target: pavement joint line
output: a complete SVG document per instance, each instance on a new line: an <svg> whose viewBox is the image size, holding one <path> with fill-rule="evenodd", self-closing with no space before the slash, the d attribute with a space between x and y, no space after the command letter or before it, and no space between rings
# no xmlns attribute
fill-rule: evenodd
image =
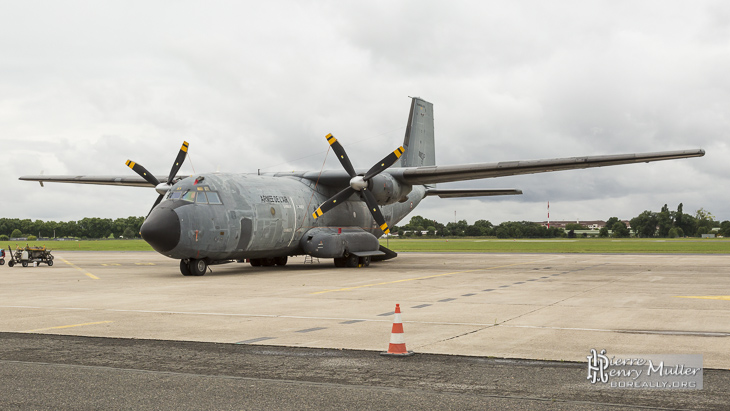
<svg viewBox="0 0 730 411"><path fill-rule="evenodd" d="M121 312L140 313L163 314L197 315L218 316L243 317L268 318L301 319L322 320L346 321L369 322L383 322L392 323L391 319L354 319L330 317L302 316L279 315L273 314L256 314L234 313L212 313L190 312L162 311L140 310L101 309L77 308L40 307L36 306L0 306L0 308L24 308L37 309L60 310L89 310L100 311ZM484 323L454 322L422 321L404 320L403 323L425 324L446 325L455 325L476 326L495 325L492 323L488 324Z"/></svg>
<svg viewBox="0 0 730 411"><path fill-rule="evenodd" d="M61 257L59 258L67 264L75 268L83 273L92 279L98 280L100 279L91 273L68 261L65 258Z"/></svg>
<svg viewBox="0 0 730 411"><path fill-rule="evenodd" d="M559 258L561 256L545 260L541 260L524 262L476 269L471 270L459 271L445 273L419 277L409 278L399 280L355 286L336 289L330 289L309 293L314 295L333 292L350 291L355 289L378 286L381 285L387 285L411 281L428 279L441 277L451 275L455 275L483 271L528 264L534 264L546 261L550 261Z"/></svg>
<svg viewBox="0 0 730 411"><path fill-rule="evenodd" d="M258 338L257 338L241 341L234 343L237 344L249 344L268 340L275 339L275 337L260 337Z"/></svg>
<svg viewBox="0 0 730 411"><path fill-rule="evenodd" d="M520 325L501 323L449 322L405 320L402 323L419 324L448 325L486 327L528 328L539 329L549 329L569 331L594 331L601 332L634 333L668 334L666 333L701 335L726 336L730 337L730 333L720 333L685 331L630 330L583 328L544 326ZM176 314L207 315L273 318L309 319L320 320L346 320L347 323L364 322L392 322L389 320L367 319L353 319L349 320L345 318L293 316L257 314L208 313L182 312L158 311L132 310L118 310L106 309L100 311L113 311ZM23 308L46 309L73 310L92 310L87 308L63 308L24 306L0 306L0 308ZM104 322L79 324L70 326L53 327L40 330L86 325L109 323L114 321L102 321ZM260 338L273 339L276 337L262 337ZM245 343L250 340L236 343ZM24 331L27 332L32 332L37 330Z"/></svg>
<svg viewBox="0 0 730 411"><path fill-rule="evenodd" d="M322 330L327 329L327 327L314 327L312 328L304 329L295 331L295 332L300 333L307 333Z"/></svg>
<svg viewBox="0 0 730 411"><path fill-rule="evenodd" d="M102 324L112 323L114 321L101 321L97 322L93 322L77 324L68 325L51 327L22 331L23 332L29 332L27 333L42 331L59 329L63 329L77 327Z"/></svg>

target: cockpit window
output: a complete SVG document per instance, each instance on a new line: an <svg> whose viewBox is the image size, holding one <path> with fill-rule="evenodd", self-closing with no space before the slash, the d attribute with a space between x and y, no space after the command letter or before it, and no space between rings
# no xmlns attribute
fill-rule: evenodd
<svg viewBox="0 0 730 411"><path fill-rule="evenodd" d="M207 187L201 188L199 187L195 190L175 191L170 194L169 199L178 199L199 204L214 204L216 205L223 204L218 193L214 191L208 191L211 190Z"/></svg>
<svg viewBox="0 0 730 411"><path fill-rule="evenodd" d="M186 201L195 202L197 192L193 191L188 191L183 194L182 199Z"/></svg>
<svg viewBox="0 0 730 411"><path fill-rule="evenodd" d="M222 203L217 193L208 191L206 193L208 197L208 203L211 204L222 204Z"/></svg>

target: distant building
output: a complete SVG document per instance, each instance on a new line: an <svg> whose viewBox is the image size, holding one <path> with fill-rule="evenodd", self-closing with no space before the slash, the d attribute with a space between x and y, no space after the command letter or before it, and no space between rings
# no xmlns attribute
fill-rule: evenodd
<svg viewBox="0 0 730 411"><path fill-rule="evenodd" d="M561 221L550 221L548 225L552 228L560 228L565 229L566 225L571 224L580 224L587 227L591 230L598 230L606 226L606 221L601 220L571 221ZM629 220L620 220L630 229L630 224ZM549 222L546 221L537 223L542 226L547 227Z"/></svg>

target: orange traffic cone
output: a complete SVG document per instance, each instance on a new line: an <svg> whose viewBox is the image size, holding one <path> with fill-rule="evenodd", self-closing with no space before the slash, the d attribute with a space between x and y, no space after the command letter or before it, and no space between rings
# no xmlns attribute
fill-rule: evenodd
<svg viewBox="0 0 730 411"><path fill-rule="evenodd" d="M392 331L388 351L381 353L381 355L402 357L414 355L414 351L407 351L405 341L400 309L399 304L396 304L394 322L393 320Z"/></svg>

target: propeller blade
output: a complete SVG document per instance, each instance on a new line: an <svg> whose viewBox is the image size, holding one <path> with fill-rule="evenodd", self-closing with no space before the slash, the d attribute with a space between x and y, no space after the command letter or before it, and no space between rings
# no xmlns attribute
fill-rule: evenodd
<svg viewBox="0 0 730 411"><path fill-rule="evenodd" d="M130 160L127 160L126 165L134 171L148 182L154 186L156 186L161 183L155 178L155 176L150 173L141 165Z"/></svg>
<svg viewBox="0 0 730 411"><path fill-rule="evenodd" d="M172 168L169 176L167 182L168 185L171 185L174 178L181 167L186 157L188 149L188 142L184 141L180 150L177 156L174 164Z"/></svg>
<svg viewBox="0 0 730 411"><path fill-rule="evenodd" d="M376 175L380 173L394 164L401 156L404 152L404 148L401 146L388 155L375 165L367 172L363 178L367 181Z"/></svg>
<svg viewBox="0 0 730 411"><path fill-rule="evenodd" d="M355 177L356 173L343 147L332 134L327 134L326 138L333 150L337 155L339 160L343 167L348 173L351 177Z"/></svg>
<svg viewBox="0 0 730 411"><path fill-rule="evenodd" d="M160 194L155 202L148 213L147 216L149 216L153 210L162 200L164 196L163 194Z"/></svg>
<svg viewBox="0 0 730 411"><path fill-rule="evenodd" d="M368 208L376 222L384 233L385 234L389 234L389 228L373 194L365 188L360 191L362 199L367 203Z"/></svg>
<svg viewBox="0 0 730 411"><path fill-rule="evenodd" d="M314 219L316 219L343 202L347 200L356 190L351 187L347 187L320 205L320 206L312 215Z"/></svg>

